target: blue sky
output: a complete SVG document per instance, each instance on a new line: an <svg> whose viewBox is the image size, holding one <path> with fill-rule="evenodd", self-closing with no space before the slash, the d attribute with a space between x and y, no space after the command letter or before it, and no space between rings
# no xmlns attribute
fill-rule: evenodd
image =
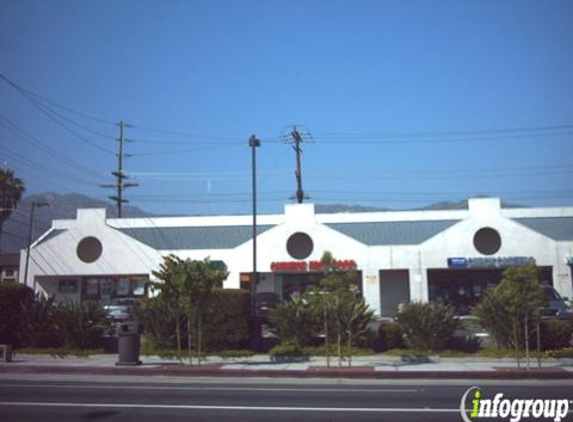
<svg viewBox="0 0 573 422"><path fill-rule="evenodd" d="M295 192L294 153L280 138L296 124L314 136L314 142L303 146L303 179L306 192L313 202L412 208L443 200L457 200L476 195L496 195L510 202L534 206L573 205L573 189L570 182L573 171L573 2L567 0L393 1L382 0L230 1L64 1L0 0L0 73L30 92L27 97L0 79L0 160L25 180L29 194L48 191L81 193L103 199L110 193L97 186L113 182L106 174L116 166L117 128L112 123L122 119L132 125L125 135L135 141L125 147L134 156L125 160L125 168L142 185L126 192L133 204L154 213L248 213L250 209L250 151L246 143L253 132L264 142L258 151L260 203L261 212L280 212Z"/></svg>

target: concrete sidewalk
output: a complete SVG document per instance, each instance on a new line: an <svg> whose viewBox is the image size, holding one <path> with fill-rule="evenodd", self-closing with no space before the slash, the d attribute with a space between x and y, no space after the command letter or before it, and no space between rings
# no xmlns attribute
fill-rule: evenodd
<svg viewBox="0 0 573 422"><path fill-rule="evenodd" d="M229 358L209 357L198 366L181 365L176 359L165 359L155 356L141 356L142 366L117 366L117 355L95 355L88 357L56 357L48 355L34 355L16 354L12 362L0 364L0 373L74 373L124 375L211 376L240 377L291 377L302 378L325 377L362 378L441 378L462 379L466 378L499 379L541 378L546 379L573 379L573 359L543 359L541 368L537 368L537 360L530 360L531 370L524 369L526 361L522 361L522 369L518 370L514 359L463 358L446 358L432 357L424 361L405 362L401 358L384 355L375 355L353 358L350 369L346 360L339 369L337 359L331 359L331 367L327 369L325 357L311 357L308 361L298 362L274 362L266 355L257 355L247 358Z"/></svg>

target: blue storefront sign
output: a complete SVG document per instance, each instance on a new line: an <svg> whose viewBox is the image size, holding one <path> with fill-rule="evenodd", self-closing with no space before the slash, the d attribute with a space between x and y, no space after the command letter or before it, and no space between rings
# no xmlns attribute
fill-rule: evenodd
<svg viewBox="0 0 573 422"><path fill-rule="evenodd" d="M468 267L468 262L467 258L461 257L455 257L453 258L448 258L447 263L448 261L448 267L451 268L464 268Z"/></svg>
<svg viewBox="0 0 573 422"><path fill-rule="evenodd" d="M473 258L459 257L447 258L448 268L503 268L527 265L536 265L536 260L532 257L521 257L518 256L514 257L481 257Z"/></svg>

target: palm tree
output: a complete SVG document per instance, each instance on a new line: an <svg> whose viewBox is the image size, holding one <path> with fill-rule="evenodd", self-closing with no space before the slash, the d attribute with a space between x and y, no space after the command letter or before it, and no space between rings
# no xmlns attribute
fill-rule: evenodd
<svg viewBox="0 0 573 422"><path fill-rule="evenodd" d="M0 232L5 221L10 217L12 210L16 209L19 201L20 201L25 190L24 182L19 178L14 176L13 170L9 169L0 169Z"/></svg>

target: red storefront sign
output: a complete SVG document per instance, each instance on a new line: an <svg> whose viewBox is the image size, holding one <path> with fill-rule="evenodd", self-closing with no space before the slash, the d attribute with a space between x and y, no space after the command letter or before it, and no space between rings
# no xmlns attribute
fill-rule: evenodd
<svg viewBox="0 0 573 422"><path fill-rule="evenodd" d="M320 272L324 270L324 265L319 261L289 261L285 262L273 262L270 267L272 272ZM334 260L333 264L335 270L340 271L348 271L357 269L357 263L353 260Z"/></svg>

